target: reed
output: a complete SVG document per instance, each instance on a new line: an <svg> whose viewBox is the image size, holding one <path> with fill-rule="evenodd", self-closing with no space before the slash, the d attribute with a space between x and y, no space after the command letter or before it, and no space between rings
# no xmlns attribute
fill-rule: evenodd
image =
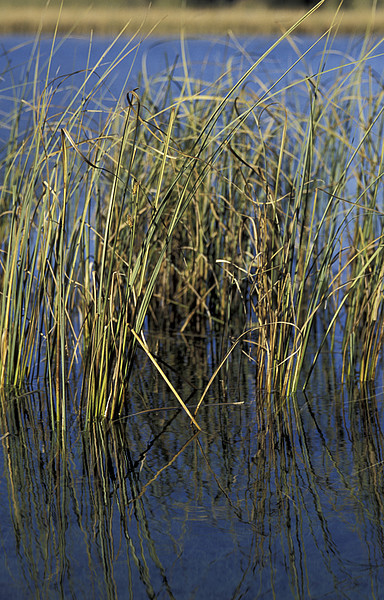
<svg viewBox="0 0 384 600"><path fill-rule="evenodd" d="M326 342L343 351L343 377L353 376L357 370L362 381L375 378L383 334L382 279L382 212L379 205L383 159L382 136L383 122L382 93L368 62L380 47L367 36L357 60L346 58L343 69L327 65L335 42L331 29L317 41L322 53L318 73L293 75L296 63L305 64L305 52L285 73L268 83L258 78L258 66L323 3L317 4L238 78L227 64L226 75L213 84L191 79L187 60L183 58L183 77L175 82L172 68L157 81L143 80L140 91L130 91L125 81L112 107L101 91L124 55L134 56L138 41L133 37L101 76L98 71L107 54L81 72L61 79L49 71L57 42L54 36L42 84L38 38L21 83L12 84L14 110L2 124L8 135L1 152L1 225L2 229L0 319L1 334L0 367L1 386L19 386L26 382L43 382L49 388L51 422L64 428L72 405L90 422L95 418L116 418L129 406L132 373L142 360L151 360L193 424L199 429L196 415L214 379L237 347L253 362L259 388L287 395L305 386ZM214 330L222 335L222 352L193 414L158 356L156 340L149 342L148 332L189 331L203 333ZM73 400L68 383L80 379L80 394ZM291 83L283 83L290 72Z"/></svg>

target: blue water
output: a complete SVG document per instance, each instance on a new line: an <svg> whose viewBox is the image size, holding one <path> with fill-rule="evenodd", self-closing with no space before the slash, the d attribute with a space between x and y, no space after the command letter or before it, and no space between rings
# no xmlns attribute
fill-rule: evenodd
<svg viewBox="0 0 384 600"><path fill-rule="evenodd" d="M36 48L34 39L21 36L3 36L0 41L0 61L1 91L7 90L8 86L25 83L29 57L39 55L41 78L43 83L48 63L50 64L48 84L63 86L74 85L78 76L82 81L89 72L89 67L97 66L89 84L91 88L115 64L103 86L105 94L111 98L118 99L123 93L139 86L143 76L149 80L163 76L166 81L171 70L174 83L185 78L186 69L192 79L211 85L230 69L230 78L233 82L250 68L277 40L273 37L239 38L210 38L181 40L177 39L149 39L145 40L122 38L114 42L108 38L58 38L53 45L51 38L42 38ZM335 71L344 68L346 73L352 70L363 51L364 43L361 38L339 37L330 40L305 37L294 37L292 42L284 41L265 58L247 82L261 93L280 77L296 63L292 71L274 89L274 94L283 89L287 83L310 76L315 77L320 70L325 72L324 79L329 81L336 77ZM380 75L384 62L383 47L374 37L364 54L370 53L367 64ZM327 60L323 62L323 50L327 47Z"/></svg>
<svg viewBox="0 0 384 600"><path fill-rule="evenodd" d="M341 387L333 357L321 357L307 393L288 399L262 395L255 387L252 367L238 351L230 361L228 373L215 382L197 418L204 432L192 438L192 428L150 366L137 373L133 397L129 398L130 416L111 427L97 426L87 434L74 416L64 440L57 439L47 424L48 394L43 390L2 396L1 426L0 529L0 598L126 598L225 599L381 598L384 583L383 428L382 385ZM172 65L175 90L184 67L179 61L184 51L179 40L146 40L137 48L121 39L102 60L88 84L91 90L120 54L123 58L100 87L103 108L124 99L124 93L141 85L142 71L161 88ZM226 67L235 65L239 76L273 43L272 39L238 40L188 40L185 50L192 77L211 87ZM58 40L47 82L68 100L76 91L76 80L84 82L90 41L85 39ZM0 56L0 123L5 123L10 90L28 84L27 71L33 40L3 37L1 46L12 53ZM194 342L177 339L171 345L189 359L179 366L177 387L183 398L189 398L194 385L202 389L217 361L203 354L216 346L203 339L194 353ZM287 43L269 56L250 78L250 83L258 92L285 72L298 56L293 46ZM361 39L335 38L325 69L340 68L347 56L357 57L361 50ZM322 54L320 43L272 92L281 94L288 83L318 72ZM94 65L109 46L111 39L92 40L89 64ZM42 39L39 49L41 57L41 91L52 40ZM314 42L308 38L296 38L295 43L302 53ZM371 60L372 68L381 74L383 60L381 56ZM331 70L323 76L330 81L335 74Z"/></svg>

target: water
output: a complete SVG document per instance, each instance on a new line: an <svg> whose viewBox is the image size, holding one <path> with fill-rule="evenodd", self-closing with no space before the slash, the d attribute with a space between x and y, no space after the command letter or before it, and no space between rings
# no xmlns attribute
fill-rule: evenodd
<svg viewBox="0 0 384 600"><path fill-rule="evenodd" d="M50 434L44 418L47 399L42 392L3 399L0 542L3 549L0 571L1 598L49 598L186 598L343 598L380 597L383 581L383 417L382 394L371 388L341 387L332 378L316 380L308 393L288 400L260 394L254 387L251 366L234 355L225 385L218 379L197 418L204 431L196 436L162 382L147 366L135 378L136 397L129 398L132 414L113 426L96 425L86 434L74 418L63 441ZM208 360L202 368L200 352L180 374L179 390L185 398L191 384L202 385L210 369ZM139 410L158 410L138 414Z"/></svg>
<svg viewBox="0 0 384 600"><path fill-rule="evenodd" d="M55 437L47 424L48 394L43 390L3 395L1 419L0 542L3 550L0 566L0 598L151 598L200 599L381 598L384 579L382 384L365 388L356 383L342 388L337 377L339 356L322 357L306 395L285 399L261 394L255 387L252 363L246 362L239 349L229 361L228 371L218 377L197 417L203 432L196 436L161 379L145 364L136 370L128 417L113 426L97 424L86 433L75 414L63 439ZM217 363L216 346L204 338L188 344L180 338L170 341L166 359L176 368L176 389L194 405ZM212 82L230 56L242 71L269 46L271 40L246 40L247 53L238 49L233 41L218 41L211 52L212 41L188 42L188 51L198 77ZM139 50L134 62L140 69L145 60L149 77L157 74L182 53L179 41L148 41ZM52 78L57 78L82 68L89 44L88 40L65 41L54 56ZM111 103L120 96L122 80L130 90L140 83L137 70L131 71L133 52L121 62L121 77L114 76L104 88ZM288 45L285 54L272 55L258 73L259 80L282 73L297 53ZM21 45L12 56L14 74L26 64L26 40L5 38L3 46ZM337 64L339 49L359 52L359 42L337 39L330 63ZM92 61L108 47L109 40L94 40ZM307 59L315 73L321 56L316 48ZM99 70L100 75L113 58L105 58ZM310 39L297 40L301 48L309 46ZM46 54L50 41L42 42L41 53ZM5 92L8 85L4 71L2 86ZM380 71L380 58L373 65Z"/></svg>
<svg viewBox="0 0 384 600"><path fill-rule="evenodd" d="M89 82L89 90L101 79L104 103L116 101L123 93L139 87L138 94L145 79L167 82L171 70L172 78L176 85L189 73L192 87L195 81L210 86L226 73L232 83L269 49L276 39L272 37L242 38L215 38L191 39L183 42L178 39L149 39L143 40L121 38L114 42L108 38L59 38L53 46L50 38L42 38L36 48L34 39L18 36L3 36L0 42L0 89L2 93L1 102L3 106L7 96L5 92L34 78L34 73L29 73L28 62L31 56L39 56L40 70L40 80L42 85L49 63L49 74L48 83L59 92L61 87L74 92L77 80L82 83L88 74L90 67L97 66ZM331 81L336 77L335 72L342 68L348 73L355 67L364 47L362 38L337 37L331 41L303 36L293 38L293 43L285 41L268 55L246 83L260 93L264 91L294 65L293 69L272 89L277 99L285 86L293 81L306 80L308 75L315 77L320 69L325 72L322 80ZM380 74L384 63L381 43L373 37L368 63L373 71ZM327 46L327 60L323 63L323 49ZM107 72L108 78L102 80Z"/></svg>

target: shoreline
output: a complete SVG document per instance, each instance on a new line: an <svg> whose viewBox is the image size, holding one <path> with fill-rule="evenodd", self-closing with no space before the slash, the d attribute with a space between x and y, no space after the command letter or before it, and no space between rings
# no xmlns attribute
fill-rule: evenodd
<svg viewBox="0 0 384 600"><path fill-rule="evenodd" d="M94 8L78 8L64 7L60 13L56 8L49 7L45 9L29 7L4 8L0 25L0 35L27 34L52 34L56 31L61 35L117 35L124 29L124 35L139 34L143 36L153 35L157 36L183 34L187 36L200 35L224 35L229 32L236 36L249 35L267 35L280 34L286 30L305 14L305 10L277 10L250 8L239 5L230 8L198 9L153 8L148 9ZM341 11L335 20L334 27L335 32L346 35L357 34L365 34L368 29L371 34L384 34L384 9L377 11L373 21L371 11L355 10ZM296 31L301 34L316 35L324 33L331 25L335 17L335 11L320 9L301 24Z"/></svg>

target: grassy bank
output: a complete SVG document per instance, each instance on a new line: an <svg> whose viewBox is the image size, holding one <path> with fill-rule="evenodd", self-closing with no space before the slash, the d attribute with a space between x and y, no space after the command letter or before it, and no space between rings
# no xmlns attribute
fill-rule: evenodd
<svg viewBox="0 0 384 600"><path fill-rule="evenodd" d="M161 8L155 7L148 9L137 7L126 9L112 5L107 7L88 7L80 6L64 6L60 14L58 8L50 7L43 9L33 6L20 7L3 6L0 27L0 34L21 33L35 34L40 28L43 33L52 34L58 23L58 31L63 34L72 33L88 35L91 31L100 35L113 35L118 33L126 26L126 34L133 34L140 28L145 35L151 32L157 35L177 35L183 29L187 35L226 34L230 29L235 35L280 34L299 20L305 12L301 10L271 10L261 7L257 8L239 5L230 8L200 9ZM377 34L384 33L384 10L377 11L374 17L369 9L341 11L334 25L341 34L365 33L368 27ZM333 22L335 15L333 9L322 9L313 18L305 21L297 28L297 32L315 35L320 34L328 28Z"/></svg>
<svg viewBox="0 0 384 600"><path fill-rule="evenodd" d="M324 36L318 73L303 74L304 61L289 85L281 86L279 77L267 81L268 67L258 74L274 48L288 39L288 33L239 75L228 61L218 82L192 79L185 59L176 77L173 64L155 80L143 79L140 88L132 92L122 80L121 95L106 107L109 78L117 75L121 57L132 52L133 44L128 44L115 59L106 61L108 52L92 65L84 58L84 70L65 77L50 71L50 57L41 57L38 38L18 82L12 69L4 100L8 103L1 116L0 195L2 240L0 270L0 384L18 387L27 382L48 387L52 422L66 426L68 406L75 406L88 417L117 417L129 404L131 378L138 361L151 361L193 423L213 380L234 351L241 350L253 366L258 388L288 394L304 386L321 360L322 350L342 352L339 378L359 377L362 382L376 378L384 333L383 279L384 259L382 195L384 110L382 88L369 59L382 48L365 39L356 58L342 57L343 69L328 66L334 43L332 35ZM172 375L159 351L162 334L189 332L203 337L213 331L223 341L211 379L195 401L194 416L172 383ZM80 381L81 392L74 403L70 381Z"/></svg>

